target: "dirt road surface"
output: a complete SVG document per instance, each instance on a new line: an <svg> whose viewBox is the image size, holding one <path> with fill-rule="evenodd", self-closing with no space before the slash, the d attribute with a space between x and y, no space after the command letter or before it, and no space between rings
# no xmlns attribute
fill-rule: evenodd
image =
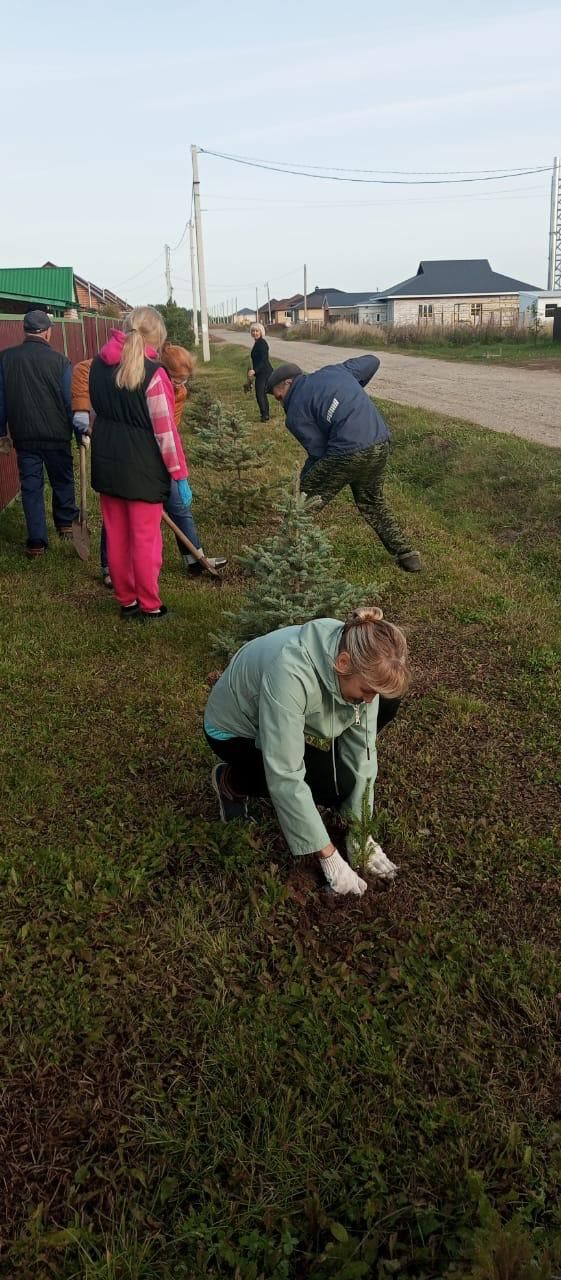
<svg viewBox="0 0 561 1280"><path fill-rule="evenodd" d="M376 352L381 361L381 368L367 390L372 395L401 404L429 409L497 431L515 435L561 449L561 373L547 370L528 370L524 368L477 365L390 353L383 349ZM273 337L268 339L271 355L285 361L296 362L307 372L366 353L364 349L345 348L307 342L290 342ZM231 343L247 347L253 344L247 333L236 334L226 330L213 330L216 335Z"/></svg>

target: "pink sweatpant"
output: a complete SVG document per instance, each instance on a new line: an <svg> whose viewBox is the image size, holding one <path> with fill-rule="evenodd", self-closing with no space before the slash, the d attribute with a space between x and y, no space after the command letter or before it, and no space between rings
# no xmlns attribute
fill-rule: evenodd
<svg viewBox="0 0 561 1280"><path fill-rule="evenodd" d="M158 583L162 562L162 543L161 524L163 504L124 499L101 494L100 499L101 511L107 534L108 564L116 597L121 605L128 606L137 601L142 609L147 612L159 610L161 604Z"/></svg>

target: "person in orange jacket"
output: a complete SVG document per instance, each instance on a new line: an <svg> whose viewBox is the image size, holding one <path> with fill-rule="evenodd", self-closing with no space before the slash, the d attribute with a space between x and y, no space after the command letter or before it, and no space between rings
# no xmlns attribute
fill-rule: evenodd
<svg viewBox="0 0 561 1280"><path fill-rule="evenodd" d="M85 447L89 447L92 422L92 415L89 391L89 379L90 371L93 360L89 358L79 362L73 369L71 384L71 403L74 429L82 433L81 442ZM100 541L100 561L101 575L103 583L108 589L112 589L112 581L108 565L106 531L102 521Z"/></svg>

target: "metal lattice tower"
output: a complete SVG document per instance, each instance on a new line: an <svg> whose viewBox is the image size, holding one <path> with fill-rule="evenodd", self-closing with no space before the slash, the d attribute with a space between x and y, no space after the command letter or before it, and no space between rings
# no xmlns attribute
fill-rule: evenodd
<svg viewBox="0 0 561 1280"><path fill-rule="evenodd" d="M548 281L547 286L548 290L561 290L561 174L559 157L555 157L553 165L551 189L548 270Z"/></svg>

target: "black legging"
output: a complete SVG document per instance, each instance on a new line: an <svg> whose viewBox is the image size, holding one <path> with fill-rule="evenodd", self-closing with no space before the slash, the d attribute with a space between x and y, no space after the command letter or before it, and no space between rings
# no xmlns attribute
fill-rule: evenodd
<svg viewBox="0 0 561 1280"><path fill-rule="evenodd" d="M239 737L222 740L210 737L205 731L205 738L215 754L231 767L231 786L239 795L265 797L269 795L262 753L256 746L253 739ZM304 753L305 779L312 793L315 803L335 809L351 794L355 784L355 777L351 770L339 757L339 740L335 739L335 760L337 784L334 780L332 753L306 743ZM401 699L387 699L380 697L377 725L377 734L396 716Z"/></svg>
<svg viewBox="0 0 561 1280"><path fill-rule="evenodd" d="M262 422L269 419L269 406L268 399L265 388L270 374L270 369L256 373L255 380L255 391L257 403L259 408Z"/></svg>
<svg viewBox="0 0 561 1280"><path fill-rule="evenodd" d="M205 731L205 738L215 754L231 767L231 788L240 795L267 798L269 794L262 753L256 746L254 740L240 737L221 740L210 737ZM335 782L331 752L306 744L304 753L305 779L312 793L315 803L336 809L352 792L355 782L351 769L338 759L337 741L335 755L337 778L337 787Z"/></svg>

